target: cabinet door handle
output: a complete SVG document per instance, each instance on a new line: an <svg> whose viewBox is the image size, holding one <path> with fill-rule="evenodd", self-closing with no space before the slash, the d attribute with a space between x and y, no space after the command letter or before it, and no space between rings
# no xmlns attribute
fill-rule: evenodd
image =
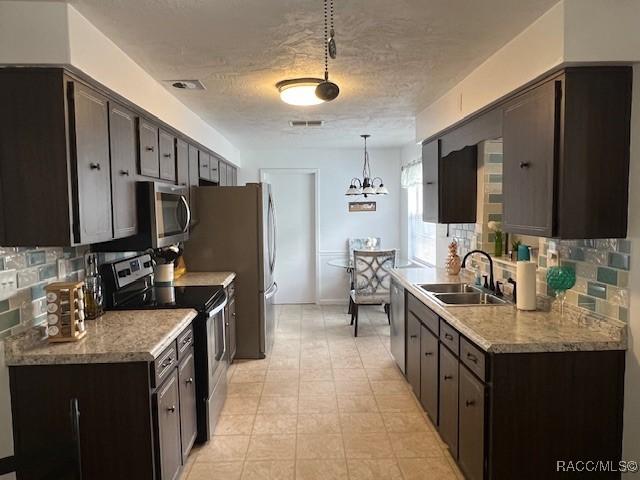
<svg viewBox="0 0 640 480"><path fill-rule="evenodd" d="M205 164L204 163L203 168L208 168L208 166L209 165Z"/></svg>
<svg viewBox="0 0 640 480"><path fill-rule="evenodd" d="M93 163L93 162L89 164L91 170L101 170L101 166L100 163Z"/></svg>
<svg viewBox="0 0 640 480"><path fill-rule="evenodd" d="M155 147L153 146L146 146L145 149L146 151L153 152L155 149Z"/></svg>
<svg viewBox="0 0 640 480"><path fill-rule="evenodd" d="M427 357L432 356L433 354L433 352L426 352L423 354Z"/></svg>
<svg viewBox="0 0 640 480"><path fill-rule="evenodd" d="M191 377L187 379L186 379L185 383L188 384L192 384L193 382L193 378Z"/></svg>
<svg viewBox="0 0 640 480"><path fill-rule="evenodd" d="M225 326L229 327L227 326L229 326L231 325L227 322L226 321Z"/></svg>
<svg viewBox="0 0 640 480"><path fill-rule="evenodd" d="M188 337L184 339L183 338L182 345L189 345L187 344L191 343L191 337Z"/></svg>
<svg viewBox="0 0 640 480"><path fill-rule="evenodd" d="M448 333L445 333L444 335L445 339L452 341L454 339L452 335Z"/></svg>
<svg viewBox="0 0 640 480"><path fill-rule="evenodd" d="M411 335L410 336L411 339L416 339L417 337L417 335L415 334Z"/></svg>
<svg viewBox="0 0 640 480"><path fill-rule="evenodd" d="M467 353L466 355L467 359L468 359L474 363L478 364L478 358L474 355L470 353Z"/></svg>
<svg viewBox="0 0 640 480"><path fill-rule="evenodd" d="M449 380L453 379L453 376L451 375L444 375L444 380Z"/></svg>
<svg viewBox="0 0 640 480"><path fill-rule="evenodd" d="M236 317L236 313L234 311L232 314L232 317L236 318L234 317Z"/></svg>
<svg viewBox="0 0 640 480"><path fill-rule="evenodd" d="M177 406L173 405L172 406L167 408L167 411L170 413L175 413L176 411L176 407Z"/></svg>
<svg viewBox="0 0 640 480"><path fill-rule="evenodd" d="M525 168L529 168L530 164L529 162L520 162L520 168L523 169Z"/></svg>
<svg viewBox="0 0 640 480"><path fill-rule="evenodd" d="M427 180L426 185L432 185L435 183L432 181L428 181Z"/></svg>
<svg viewBox="0 0 640 480"><path fill-rule="evenodd" d="M171 154L170 153L166 153L162 155L164 156L163 157L167 158L171 158Z"/></svg>
<svg viewBox="0 0 640 480"><path fill-rule="evenodd" d="M477 403L473 400L467 400L465 403L466 407L474 406Z"/></svg>
<svg viewBox="0 0 640 480"><path fill-rule="evenodd" d="M121 170L119 171L120 175L124 176L128 176L130 175L130 171L128 170Z"/></svg>

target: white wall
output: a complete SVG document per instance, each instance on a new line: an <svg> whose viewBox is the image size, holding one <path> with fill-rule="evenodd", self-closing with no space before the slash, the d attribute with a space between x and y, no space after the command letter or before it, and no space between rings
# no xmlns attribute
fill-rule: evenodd
<svg viewBox="0 0 640 480"><path fill-rule="evenodd" d="M400 149L370 149L371 167L374 175L382 177L390 192L387 196L374 198L377 203L377 211L364 213L348 213L349 198L344 195L352 177L361 177L363 154L362 149L299 149L265 150L243 152L243 167L239 173L239 183L259 181L259 168L311 168L319 170L319 249L317 253L319 269L319 303L347 302L347 277L344 270L327 265L328 260L346 257L346 241L348 237L381 236L383 247L400 248Z"/></svg>
<svg viewBox="0 0 640 480"><path fill-rule="evenodd" d="M0 5L0 64L71 65L214 151L236 165L241 165L240 152L219 132L183 104L137 64L131 58L70 5L61 3L34 1L2 1Z"/></svg>

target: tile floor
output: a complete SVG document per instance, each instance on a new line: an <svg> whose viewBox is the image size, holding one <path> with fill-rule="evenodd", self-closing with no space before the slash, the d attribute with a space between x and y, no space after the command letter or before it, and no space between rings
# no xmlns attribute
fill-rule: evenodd
<svg viewBox="0 0 640 480"><path fill-rule="evenodd" d="M389 328L384 312L379 307L361 308L360 336L354 340L344 306L286 305L278 308L278 326L273 352L268 359L256 361L240 361L233 365L229 375L229 394L213 440L194 450L182 477L187 480L363 480L367 479L430 480L455 480L463 478L431 423L427 419L389 353Z"/></svg>

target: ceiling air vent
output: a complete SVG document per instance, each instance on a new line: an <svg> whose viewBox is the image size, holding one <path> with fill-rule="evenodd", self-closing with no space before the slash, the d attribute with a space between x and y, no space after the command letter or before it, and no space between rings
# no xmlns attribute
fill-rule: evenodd
<svg viewBox="0 0 640 480"><path fill-rule="evenodd" d="M323 126L324 122L325 121L319 120L313 120L309 121L299 120L293 120L288 122L291 127L319 127Z"/></svg>
<svg viewBox="0 0 640 480"><path fill-rule="evenodd" d="M183 80L177 79L179 80L165 80L164 83L166 83L177 89L184 90L204 90L205 88L204 84L199 80L195 79L187 80Z"/></svg>

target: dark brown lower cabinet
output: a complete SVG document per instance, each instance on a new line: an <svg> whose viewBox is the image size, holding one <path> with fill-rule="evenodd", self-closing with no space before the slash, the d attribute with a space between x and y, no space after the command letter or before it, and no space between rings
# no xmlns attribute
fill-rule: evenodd
<svg viewBox="0 0 640 480"><path fill-rule="evenodd" d="M180 473L182 462L181 436L178 374L175 370L159 389L155 396L155 407L157 414L157 440L159 453L158 458L160 477L163 480L175 480Z"/></svg>
<svg viewBox="0 0 640 480"><path fill-rule="evenodd" d="M414 315L412 311L408 311L407 316L406 353L406 377L412 388L416 396L420 398L420 367L421 369L420 352L421 347L420 340L421 330L422 326L418 318Z"/></svg>
<svg viewBox="0 0 640 480"><path fill-rule="evenodd" d="M485 445L485 386L462 364L459 369L460 378L459 389L459 432L458 455L458 464L468 480L480 480L484 479L485 457L484 449Z"/></svg>
<svg viewBox="0 0 640 480"><path fill-rule="evenodd" d="M441 347L440 352L439 411L439 420L438 429L443 440L448 446L454 459L458 457L458 402L459 386L458 382L459 372L459 366L458 359L445 347Z"/></svg>
<svg viewBox="0 0 640 480"><path fill-rule="evenodd" d="M179 477L194 440L196 427L194 370L193 353L191 348L180 351L179 362L171 361L171 368L161 375L161 382L156 389L152 380L155 375L154 362L125 362L121 363L9 366L15 456L26 460L17 473L17 480L76 479L70 474L69 455L79 448L83 479L98 480L130 479L143 480L174 480ZM76 400L79 411L79 446L72 432L70 421L70 403ZM158 360L178 351L176 340L158 356ZM190 326L177 337L184 338Z"/></svg>
<svg viewBox="0 0 640 480"><path fill-rule="evenodd" d="M420 400L424 409L429 416L434 425L438 425L438 374L439 352L439 344L438 339L427 327L421 326L421 364L420 375L421 379L420 384Z"/></svg>
<svg viewBox="0 0 640 480"><path fill-rule="evenodd" d="M181 360L178 371L179 382L181 431L182 447L182 461L185 462L195 442L197 435L197 421L196 402L195 379L195 366L193 352L189 352L187 356Z"/></svg>
<svg viewBox="0 0 640 480"><path fill-rule="evenodd" d="M547 480L568 478L566 473L557 470L557 462L575 459L600 459L616 466L622 457L622 441L625 351L576 351L521 353L491 353L478 347L444 319L438 319L435 313L409 293L407 297L406 376L421 404L432 420L467 480ZM620 472L605 471L579 477L586 479L620 479ZM440 339L433 333L439 329Z"/></svg>

